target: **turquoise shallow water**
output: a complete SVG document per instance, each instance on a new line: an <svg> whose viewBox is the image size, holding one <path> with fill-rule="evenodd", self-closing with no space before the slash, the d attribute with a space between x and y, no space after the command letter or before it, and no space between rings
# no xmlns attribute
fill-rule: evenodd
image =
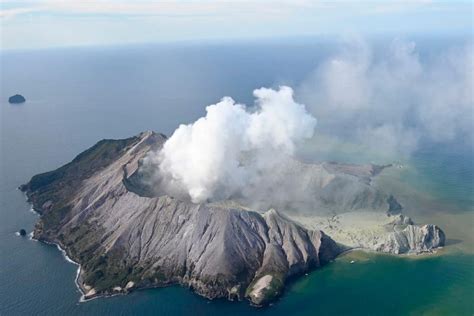
<svg viewBox="0 0 474 316"><path fill-rule="evenodd" d="M248 100L252 88L283 82L290 83L301 80L315 56L323 53L316 45L294 58L301 46L275 50L267 47L219 48L188 48L185 54L182 49L156 48L152 51L139 49L22 53L2 57L1 122L0 231L0 315L74 315L78 314L157 315L207 315L214 314L237 315L421 315L473 315L474 254L472 250L473 204L473 163L472 146L460 144L438 147L432 144L421 147L396 180L409 198L415 191L423 197L415 201L411 208L420 211L426 219L432 218L455 239L439 255L414 259L362 253L351 253L291 283L282 298L273 305L264 309L251 308L246 302L208 301L183 288L175 287L139 291L127 296L120 296L78 303L80 295L74 284L76 266L67 262L55 247L18 237L14 234L20 227L32 231L37 216L30 212L24 196L15 188L37 173L53 169L67 162L101 138L122 138L149 129L170 133L179 123L193 120L203 113L203 106L217 100L223 95L232 95L238 100ZM16 92L26 94L28 102L21 106L12 106L4 102L5 97ZM222 59L222 48L233 58L227 60ZM446 212L439 217L433 210ZM276 70L275 63L285 66ZM28 73L15 70L28 69Z"/></svg>

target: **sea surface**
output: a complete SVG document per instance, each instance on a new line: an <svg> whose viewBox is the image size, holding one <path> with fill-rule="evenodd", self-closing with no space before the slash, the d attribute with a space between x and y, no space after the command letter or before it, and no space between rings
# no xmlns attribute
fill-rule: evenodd
<svg viewBox="0 0 474 316"><path fill-rule="evenodd" d="M448 245L436 255L417 257L400 257L360 252L347 253L326 266L290 283L282 298L267 308L257 309L249 306L247 302L208 301L179 286L139 291L126 296L118 296L79 303L80 294L74 283L77 267L67 261L56 247L17 236L15 232L22 228L31 232L38 218L17 188L36 174L56 168L72 159L79 153L103 138L125 138L145 130L155 130L169 135L181 123L191 122L203 115L205 106L216 102L226 94L241 102L252 104L252 90L262 86L297 85L312 72L319 62L335 51L334 44L325 40L302 39L297 41L235 43L146 45L1 52L0 131L0 315L74 315L78 314L159 315L390 315L474 315L474 207L474 157L472 145L461 142L446 144L423 143L411 157L383 174L380 181L393 189L409 215L422 222L432 222L442 226L448 237ZM20 105L8 105L7 97L17 93L24 95L28 101ZM424 52L438 49L443 43L425 40ZM330 157L347 161L351 159L334 153Z"/></svg>

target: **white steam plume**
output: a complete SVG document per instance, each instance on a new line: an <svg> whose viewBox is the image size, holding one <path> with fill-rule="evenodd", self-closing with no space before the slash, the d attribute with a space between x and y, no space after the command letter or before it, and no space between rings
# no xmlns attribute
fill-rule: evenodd
<svg viewBox="0 0 474 316"><path fill-rule="evenodd" d="M246 186L259 182L255 179L270 169L283 157L292 156L298 143L313 136L317 120L308 113L303 105L295 102L293 98L293 90L285 85L276 90L263 88L255 90L256 104L254 111L249 111L245 105L235 103L230 97L224 97L219 103L211 105L206 108L207 115L188 125L180 125L166 142L160 152L147 158L159 168L158 175L166 191L176 194L184 192L195 202L202 202L208 199L225 199L242 193Z"/></svg>

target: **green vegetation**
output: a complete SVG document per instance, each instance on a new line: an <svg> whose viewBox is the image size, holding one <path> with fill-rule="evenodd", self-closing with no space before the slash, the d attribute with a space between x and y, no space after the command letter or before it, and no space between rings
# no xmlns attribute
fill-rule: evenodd
<svg viewBox="0 0 474 316"><path fill-rule="evenodd" d="M89 285L93 286L98 293L112 288L116 286L120 286L124 287L130 279L129 275L133 273L133 269L128 268L126 264L120 260L120 251L116 250L92 258L83 264L84 272L84 282Z"/></svg>
<svg viewBox="0 0 474 316"><path fill-rule="evenodd" d="M256 284L263 276L267 275L271 275L272 279L268 287L262 289L262 298L258 300L260 301L259 305L264 305L272 301L278 297L281 293L282 289L284 288L284 284L285 276L280 273L266 273L255 279L247 288L245 295L247 297L251 297L251 293L253 289Z"/></svg>
<svg viewBox="0 0 474 316"><path fill-rule="evenodd" d="M146 270L146 267L151 266L152 262L147 262L142 265L138 266L131 262L127 262L121 259L124 250L116 249L105 254L102 254L86 261L83 265L84 278L84 282L88 285L92 286L98 293L110 290L114 287L119 286L124 288L129 281L132 281L136 284L141 283L146 285L147 284L167 283L168 279L164 273L157 268Z"/></svg>

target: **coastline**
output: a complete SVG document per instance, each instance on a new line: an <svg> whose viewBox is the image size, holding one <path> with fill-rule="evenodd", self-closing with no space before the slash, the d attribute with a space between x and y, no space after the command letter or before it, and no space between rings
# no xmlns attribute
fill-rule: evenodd
<svg viewBox="0 0 474 316"><path fill-rule="evenodd" d="M84 289L80 286L79 281L81 270L81 265L77 262L71 259L68 255L66 250L61 247L58 243L51 242L44 240L40 240L34 237L34 228L29 234L29 240L37 242L41 242L48 245L55 246L62 254L66 261L73 264L77 266L76 274L74 282L81 295L79 302L84 302L93 299L97 297L88 298L90 299L85 298L85 294ZM41 217L41 214L35 210L33 204L29 200L27 194L18 187L18 190L23 193L26 198L26 201L30 206L29 212L33 213L39 217Z"/></svg>
<svg viewBox="0 0 474 316"><path fill-rule="evenodd" d="M446 247L440 247L429 252L413 253L415 252L398 254L382 252L371 249L360 247L350 248L346 249L342 252L335 258L332 260L336 260L352 253L360 252L365 254L381 256L385 256L395 258L400 258L414 260L422 259L430 257L440 256L444 254Z"/></svg>
<svg viewBox="0 0 474 316"><path fill-rule="evenodd" d="M111 294L112 293L98 294L94 294L87 298L87 294L80 284L80 280L81 274L82 269L81 264L71 259L67 253L66 249L62 248L60 244L58 243L38 239L34 237L34 230L29 233L29 240L43 243L50 246L55 246L62 254L64 259L68 262L77 266L76 275L74 281L76 287L81 295L78 302L83 303L96 299L101 298L105 298L128 294L131 291L123 292L119 292ZM32 204L28 202L31 206L30 211L40 217L42 215L34 209ZM159 286L155 286L154 288L159 288ZM147 289L146 287L142 289Z"/></svg>
<svg viewBox="0 0 474 316"><path fill-rule="evenodd" d="M66 261L75 265L78 267L76 271L75 281L74 282L81 295L79 302L83 302L89 299L85 299L85 294L78 281L80 276L81 270L81 265L70 258L67 254L66 250L62 248L59 244L42 240L37 239L33 237L32 239L36 241L42 242L48 245L55 246L62 253L63 257Z"/></svg>
<svg viewBox="0 0 474 316"><path fill-rule="evenodd" d="M62 254L66 261L77 266L76 274L74 282L80 294L79 303L87 302L99 298L104 298L128 294L131 292L131 288L126 288L115 291L115 293L92 293L88 296L85 288L82 287L80 282L82 269L81 264L75 261L68 255L67 250L58 243L50 241L34 238L34 230L29 234L31 240L42 242L48 245L54 245ZM343 250L332 259L328 264L332 263L336 260L353 252L362 252L375 255L384 255L392 257L402 257L414 259L419 259L438 254L438 251L434 250L430 252L416 253L410 253L398 254L382 252L367 248L356 246L352 247L341 244L339 244ZM34 209L33 204L29 202L26 192L24 192L27 202L31 206L29 211L35 214L39 217L41 217L41 213ZM145 289L166 287L173 284L168 284L161 286L154 286L138 288L134 288L134 290L140 290ZM314 272L314 270L306 272L306 274ZM205 297L208 301L213 299ZM89 289L90 291L94 289Z"/></svg>

